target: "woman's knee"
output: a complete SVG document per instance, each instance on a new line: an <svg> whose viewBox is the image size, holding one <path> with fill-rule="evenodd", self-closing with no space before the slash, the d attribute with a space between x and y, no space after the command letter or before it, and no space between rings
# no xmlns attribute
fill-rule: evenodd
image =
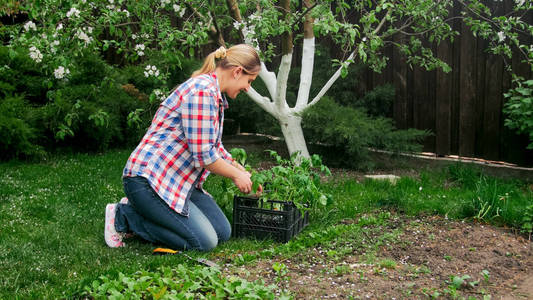
<svg viewBox="0 0 533 300"><path fill-rule="evenodd" d="M198 248L195 250L204 251L210 251L214 249L218 244L218 238L216 232L213 230L205 230L205 231L198 235L196 240L197 244L195 248Z"/></svg>
<svg viewBox="0 0 533 300"><path fill-rule="evenodd" d="M218 231L218 238L219 242L224 242L228 241L231 237L232 229L230 224L228 223L230 222L225 222L225 223Z"/></svg>

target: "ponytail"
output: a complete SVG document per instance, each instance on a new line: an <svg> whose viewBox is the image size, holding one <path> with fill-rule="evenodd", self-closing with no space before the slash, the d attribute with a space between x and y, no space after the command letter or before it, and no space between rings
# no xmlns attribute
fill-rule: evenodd
<svg viewBox="0 0 533 300"><path fill-rule="evenodd" d="M214 72L217 67L220 67L226 69L233 67L242 67L244 72L248 74L255 74L259 73L261 66L259 56L254 48L245 44L239 44L227 49L223 46L212 52L206 57L201 68L192 73L191 77Z"/></svg>

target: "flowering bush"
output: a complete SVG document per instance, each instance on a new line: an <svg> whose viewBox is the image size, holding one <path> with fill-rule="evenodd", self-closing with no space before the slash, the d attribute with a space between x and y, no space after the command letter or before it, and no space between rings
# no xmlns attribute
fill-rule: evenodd
<svg viewBox="0 0 533 300"><path fill-rule="evenodd" d="M234 0L228 0L225 4L195 0L186 1L164 0L142 1L106 0L99 1L71 0L26 1L17 8L29 18L25 23L2 29L0 35L12 48L23 47L39 69L51 77L45 84L52 86L66 82L74 73L73 61L85 52L102 53L118 64L135 63L146 67L142 74L150 80L159 80L160 87L170 88L168 83L169 67L153 58L161 55L165 61L174 60L178 67L187 55L194 56L197 49L211 42L223 44L227 41L234 43L244 41L257 47L264 61L276 56L283 59L277 78L264 67L261 77L267 84L271 98L251 92L247 95L280 122L287 119L295 120L284 132L298 133L298 137L285 140L304 140L298 120L303 109L318 102L340 75L345 79L350 64L357 61L367 64L376 71L383 69L388 63L383 51L387 45L395 45L406 57L408 63L432 70L438 68L449 71L450 67L436 56L431 48L421 42L423 37L437 43L457 36L451 25L453 18L448 14L457 2L463 14L459 18L463 19L474 34L488 40L490 52L511 58L514 49L519 49L520 59L533 66L533 53L531 44L532 26L526 22L527 13L533 8L532 0L515 0L504 16L496 15L480 0L443 1L421 0L391 1L318 1L314 3L298 1L284 1L280 3L269 1L248 1L240 3ZM316 96L308 93L312 80L312 68L302 73L298 96L285 93L292 59L293 43L303 45L312 38L312 42L302 47L303 66L313 66L315 35L327 37L326 41L331 41L346 54L329 63L338 69ZM153 90L147 93L152 101L159 98ZM298 97L298 103L293 108L287 105ZM288 148L303 147L301 142ZM294 97L287 102L288 95Z"/></svg>

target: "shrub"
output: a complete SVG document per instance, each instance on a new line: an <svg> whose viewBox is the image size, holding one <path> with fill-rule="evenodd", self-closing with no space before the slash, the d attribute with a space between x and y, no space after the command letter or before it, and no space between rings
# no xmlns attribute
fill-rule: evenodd
<svg viewBox="0 0 533 300"><path fill-rule="evenodd" d="M3 151L0 160L46 153L42 149L71 148L77 151L95 150L102 151L112 147L129 147L137 143L145 132L161 100L165 98L171 89L188 78L194 69L198 67L198 61L182 59L178 62L171 56L153 56L155 62L149 62L136 66L112 67L97 54L87 51L80 56L72 59L68 67L70 74L62 79L58 79L52 74L47 74L29 57L27 49L0 47L0 97L3 113L0 121L1 137L0 147ZM170 74L169 81L165 78L145 77L144 73L146 64L156 65L160 68L166 66ZM156 97L154 90L161 90L160 94Z"/></svg>
<svg viewBox="0 0 533 300"><path fill-rule="evenodd" d="M412 129L406 130L396 130L391 119L383 118L371 118L363 110L342 106L336 103L330 97L326 97L317 104L304 112L302 125L308 142L326 143L329 147L328 151L329 155L323 154L333 160L327 164L340 164L356 167L369 167L368 147L398 152L407 152L420 151L422 147L419 143L428 136L430 132Z"/></svg>
<svg viewBox="0 0 533 300"><path fill-rule="evenodd" d="M517 85L517 87L508 91L508 93L503 94L508 100L504 105L503 112L508 116L505 120L505 126L506 126L520 134L525 134L529 136L530 142L526 149L533 149L533 80L525 80L515 79L514 81Z"/></svg>
<svg viewBox="0 0 533 300"><path fill-rule="evenodd" d="M47 87L49 80L48 76L41 71L36 67L34 62L29 56L27 50L18 48L10 49L4 46L0 46L0 97L4 97L9 95L24 94L27 101L33 104L44 104L46 100Z"/></svg>
<svg viewBox="0 0 533 300"><path fill-rule="evenodd" d="M0 100L0 160L24 157L31 157L44 155L43 149L35 143L37 138L36 132L30 121L32 110L28 105L27 101L21 96L8 96Z"/></svg>

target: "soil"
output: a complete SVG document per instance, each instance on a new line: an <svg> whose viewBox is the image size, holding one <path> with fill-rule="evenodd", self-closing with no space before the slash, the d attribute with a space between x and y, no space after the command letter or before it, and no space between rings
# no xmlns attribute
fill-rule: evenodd
<svg viewBox="0 0 533 300"><path fill-rule="evenodd" d="M298 299L421 299L432 298L451 299L455 297L482 299L489 296L493 299L533 299L533 266L532 245L529 240L508 230L483 224L453 221L437 216L431 216L415 218L395 214L388 226L377 231L368 231L367 237L369 241L377 241L377 236L398 230L402 231L393 242L382 245L376 253L373 262L369 262L364 248L358 248L359 244L354 244L353 250L340 256L331 257L331 247L324 245L301 251L288 259L259 259L243 266L236 266L229 262L225 263L225 272L243 277L251 281L262 279L268 284L275 284L289 291ZM286 266L288 273L280 277L273 269L274 262L282 263ZM464 283L453 289L452 276L461 277L466 276ZM346 224L358 220L345 220ZM343 249L350 245L342 244Z"/></svg>
<svg viewBox="0 0 533 300"><path fill-rule="evenodd" d="M529 239L510 230L485 224L450 220L440 216L412 217L392 212L392 216L386 227L365 231L364 241L351 241L352 245L342 244L342 249L353 249L340 255L331 256L332 245L318 245L314 248L301 250L290 258L270 259L258 258L251 263L239 266L231 259L220 257L217 262L224 267L224 271L228 276L234 274L252 281L259 279L289 291L297 299L509 299L533 299L533 245ZM363 179L365 174L359 172L332 168L333 178L346 177ZM227 141L226 147L242 146L248 151L255 147L265 149L265 143L250 143L239 141ZM407 167L385 173L401 176L418 176L418 172ZM273 266L276 262L285 264L287 273L281 276L274 271ZM366 241L378 246L370 259L366 247L360 247ZM379 237L388 234L396 237L383 243ZM357 223L358 218L343 220L344 224ZM270 168L270 163L262 163L258 168ZM458 284L453 283L454 276ZM279 152L284 151L280 145Z"/></svg>

